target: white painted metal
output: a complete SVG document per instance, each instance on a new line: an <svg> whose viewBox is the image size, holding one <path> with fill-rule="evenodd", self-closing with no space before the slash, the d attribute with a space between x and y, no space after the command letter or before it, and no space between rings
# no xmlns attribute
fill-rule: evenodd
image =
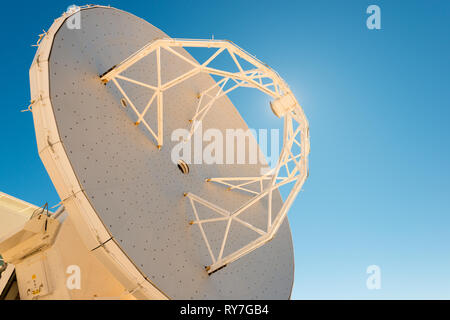
<svg viewBox="0 0 450 320"><path fill-rule="evenodd" d="M36 206L1 192L0 205L0 215L1 221L8 229L16 227L17 219L10 219L12 213L16 217L27 220L21 230L11 230L0 242L0 251L2 263L6 263L6 269L1 273L0 282L0 293L2 293L14 271L18 281L18 289L21 299L130 299L134 298L96 258L94 254L84 246L70 218L59 220L64 220L61 226L56 218L63 213L65 207L61 206L55 213L44 211ZM69 268L74 266L80 269L79 275L80 287L73 290L67 286L68 272ZM14 291L9 291L8 295L14 296Z"/></svg>
<svg viewBox="0 0 450 320"><path fill-rule="evenodd" d="M0 192L0 240L6 236L14 232L20 228L28 221L35 210L39 209L39 207L24 201L2 192Z"/></svg>
<svg viewBox="0 0 450 320"><path fill-rule="evenodd" d="M39 153L70 217L85 245L129 292L138 298L206 298L227 299L289 298L293 280L293 252L289 226L285 215L306 176L307 155L309 151L307 125L301 108L290 111L285 117L285 146L299 144L303 147L300 156L284 148L279 163L273 172L258 178L262 165L206 166L190 165L190 173L183 176L170 160L170 151L176 142L170 141L170 133L177 128L184 127L188 120L203 120L203 126L217 128L224 132L226 128L248 128L226 95L225 82L234 82L237 87L254 87L276 99L289 89L284 84L265 82L264 77L280 79L276 73L262 64L253 70L244 71L237 59L244 57L251 63L261 64L255 58L236 49L230 42L216 41L218 51L201 67L178 43L153 26L128 13L108 7L94 6L81 9L81 30L66 29L67 14L56 20L42 38L30 71L32 107ZM209 67L209 63L226 49L240 68L237 74ZM245 182L256 182L261 187L258 194L247 192L225 193L219 185L204 183L206 179L243 191L251 190ZM219 86L221 93L208 107L199 104L198 91L201 100ZM289 182L295 183L291 193L283 205L278 187ZM101 84L97 75L102 74L106 83L112 65L117 72L106 85ZM230 263L226 268L209 276L203 267L209 265L209 273L225 264ZM139 61L136 53L141 48L150 51ZM190 45L203 47L206 41L188 40ZM226 80L216 83L208 74L223 76ZM157 63L139 64L153 54ZM200 236L189 225L189 221L200 227ZM156 39L170 42L155 48ZM289 171L287 176L278 175L283 166ZM207 240L204 247L198 245L202 238ZM152 138L161 149L152 148ZM206 215L217 213L222 220ZM191 135L195 130L195 123L191 122ZM215 234L225 235L220 239L214 239ZM122 71L131 59L135 61ZM267 204L262 203L264 198L270 199ZM186 198L192 204L186 206Z"/></svg>
<svg viewBox="0 0 450 320"><path fill-rule="evenodd" d="M155 299L167 299L166 295L156 288L136 267L114 241L109 241L107 245L104 244L112 238L108 231L98 217L85 194L73 170L72 165L64 149L58 129L50 97L49 63L51 50L54 44L54 39L57 32L64 27L67 19L74 14L64 13L61 17L55 20L49 30L39 37L37 51L30 69L30 83L32 108L39 154L58 192L63 204L70 214L82 239L89 250L97 249L95 253L97 257L122 284L128 292L137 297ZM95 6L85 6L80 8L81 12L92 9L109 9L109 7Z"/></svg>
<svg viewBox="0 0 450 320"><path fill-rule="evenodd" d="M185 195L190 198L193 210L196 212L195 201L202 203L211 209L226 216L221 218L209 219L199 219L196 215L196 220L191 223L199 225L200 231L211 256L212 264L206 268L211 273L245 255L271 240L283 221L293 200L300 190L307 176L308 167L309 141L308 123L302 109L286 83L275 71L231 42L218 40L168 39L158 39L149 43L101 76L102 83L113 81L132 108L138 118L137 125L142 122L156 140L158 148L163 146L162 93L167 90L201 73L224 77L200 94L196 112L190 120L191 124L189 139L211 109L216 101L230 92L240 87L246 87L255 88L271 96L274 100L271 104L272 111L279 117L285 117L285 132L287 139L284 144L278 164L275 169L262 176L253 178L239 177L222 177L206 179L229 186L228 190L234 189L248 192L256 196L234 212L228 212L212 205L189 192ZM295 182L286 203L279 212L274 213L269 204L268 221L266 231L262 231L251 224L243 222L238 216L256 202L267 195L270 203L272 191L286 184ZM120 75L153 52L156 52L157 62L158 86L154 87L146 83ZM223 250L227 241L230 225L233 220L260 234L260 238L232 253L223 258ZM161 50L165 50L176 56L192 66L190 70L165 83L161 83L161 62L159 58ZM148 88L154 92L142 113L138 111L117 81L117 78ZM209 243L201 224L214 222L228 220L220 251L217 257L212 254ZM217 48L216 52L202 64L185 56L173 49L185 47ZM220 55L226 53L230 55L239 71L233 73L208 66ZM158 108L157 135L144 119L146 113L156 96L158 101ZM257 182L261 184L259 192L243 187ZM240 58L251 66L248 70L244 70L236 57ZM223 90L229 80L236 82L231 88ZM287 176L280 175L280 170L283 166L286 170ZM206 95L211 99L203 106L203 99ZM295 169L290 172L289 165L290 161L295 165ZM299 147L295 155L292 151L295 144ZM264 188L262 181L270 180L269 184ZM211 90L218 88L217 92L210 95ZM236 186L230 181L241 181ZM271 217L276 218L272 223Z"/></svg>
<svg viewBox="0 0 450 320"><path fill-rule="evenodd" d="M45 214L38 214L32 218L24 225L23 229L0 242L0 253L6 262L14 264L26 257L40 250L42 250L52 245L60 225L59 221L49 217Z"/></svg>

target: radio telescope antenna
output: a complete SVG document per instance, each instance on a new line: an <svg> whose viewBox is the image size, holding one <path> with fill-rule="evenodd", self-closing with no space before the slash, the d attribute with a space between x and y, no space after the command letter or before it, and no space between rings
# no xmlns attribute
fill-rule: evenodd
<svg viewBox="0 0 450 320"><path fill-rule="evenodd" d="M290 297L293 280L293 248L287 213L308 175L309 136L307 119L290 88L275 71L230 41L218 40L172 39L155 27L131 14L114 8L99 6L85 6L64 15L55 21L42 39L30 70L32 107L40 156L61 198L65 209L73 220L83 242L132 294L143 298L281 299ZM191 143L200 127L216 129L223 133L229 128L248 130L247 126L228 97L229 92L243 88L256 89L270 97L272 112L284 121L283 146L278 162L272 170L261 175L262 164L235 165L187 163L185 158L173 164L171 151L178 142L171 139L174 130L186 128L185 144ZM196 61L188 52L189 47L215 51L203 62ZM226 54L231 58L237 71L215 66L215 61ZM278 188L290 186L284 203ZM266 112L270 106L261 106L261 112Z"/></svg>

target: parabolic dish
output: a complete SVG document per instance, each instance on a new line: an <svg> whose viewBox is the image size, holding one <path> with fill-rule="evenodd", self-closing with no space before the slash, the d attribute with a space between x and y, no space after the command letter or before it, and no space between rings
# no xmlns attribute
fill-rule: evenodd
<svg viewBox="0 0 450 320"><path fill-rule="evenodd" d="M197 226L188 224L193 218L193 208L184 194L190 192L232 211L240 206L252 196L244 192L227 192L223 185L204 182L208 177L237 176L260 176L261 164L212 165L189 164L189 174L183 174L171 160L171 151L178 142L171 140L171 133L178 128L188 128L188 121L196 111L199 93L215 83L210 75L201 73L164 92L164 145L160 150L155 146L154 139L142 125L136 126L130 107L124 107L121 102L123 96L112 82L103 84L98 77L152 41L169 37L151 24L129 13L109 7L93 6L80 9L81 29L68 26L67 15L57 19L42 40L30 71L34 118L40 156L68 212L74 219L84 242L127 288L139 298L203 299L289 299L293 283L294 267L293 249L290 228L286 218L273 240L209 276L204 267L211 264L211 258ZM214 107L203 120L203 130L217 127L224 135L227 128L247 129L247 125L227 96L216 102ZM223 255L238 249L259 235L233 220ZM125 72L127 77L151 84L157 82L154 57L148 56ZM188 69L186 62L174 55L161 50L161 74L163 83L172 79ZM241 219L262 228L267 221L267 203L261 201L241 215ZM215 253L219 252L227 222L204 224L204 230L210 240L211 250ZM151 93L137 85L122 82L135 106L145 106ZM156 106L152 105L144 118L153 128L156 123ZM280 208L284 204L277 190L272 196L272 206ZM198 206L198 214L205 218L213 214L207 207ZM188 59L194 59L182 47L176 50Z"/></svg>

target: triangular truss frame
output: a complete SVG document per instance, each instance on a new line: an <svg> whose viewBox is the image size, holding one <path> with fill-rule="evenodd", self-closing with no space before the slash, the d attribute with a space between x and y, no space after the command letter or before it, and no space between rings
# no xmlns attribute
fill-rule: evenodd
<svg viewBox="0 0 450 320"><path fill-rule="evenodd" d="M198 103L195 113L190 120L190 130L187 139L191 138L198 126L217 100L234 90L241 87L255 88L268 95L275 100L293 94L283 79L272 69L231 42L222 40L166 39L158 39L146 45L135 53L100 76L103 83L113 82L136 114L137 118L136 125L143 124L155 139L159 148L163 147L163 97L164 91L200 73L206 73L221 79L198 95ZM294 97L294 105L284 113L283 147L277 165L264 175L257 177L213 177L205 180L226 186L228 190L249 193L252 197L237 210L230 212L190 192L185 193L191 204L195 219L189 223L198 226L212 261L206 268L208 273L212 273L270 241L278 231L289 209L308 176L309 128L307 120L300 105ZM151 85L125 76L121 73L153 52L156 52L157 76L157 86ZM171 53L192 66L190 70L163 84L161 74L161 49ZM224 256L232 220L259 234L257 238L241 248ZM141 113L138 110L119 83L118 79L139 85L152 90L153 94ZM266 197L268 201L267 210L267 226L263 230L240 218L239 215ZM204 229L205 224L227 220L227 225L218 255L214 255ZM216 48L215 52L205 62L201 63L173 49L182 47ZM239 71L233 72L210 67L211 62L220 55L229 53ZM280 210L272 210L272 200L273 192L286 185L290 185L291 189ZM157 129L153 130L144 118L155 98L157 102ZM205 206L217 214L217 218L200 219L197 209L198 204ZM246 70L238 59L252 67ZM251 184L256 184L259 189L249 189Z"/></svg>

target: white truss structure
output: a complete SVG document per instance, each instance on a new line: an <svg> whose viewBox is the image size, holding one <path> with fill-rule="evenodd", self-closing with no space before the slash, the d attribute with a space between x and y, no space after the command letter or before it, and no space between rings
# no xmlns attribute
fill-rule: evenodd
<svg viewBox="0 0 450 320"><path fill-rule="evenodd" d="M237 210L230 212L190 192L184 194L191 203L195 219L189 223L198 226L213 263L205 268L210 274L249 253L273 239L284 220L290 207L304 183L308 174L309 134L308 123L303 111L286 83L275 71L231 42L220 40L164 39L157 39L142 48L101 76L101 80L105 83L112 81L116 86L136 114L137 118L136 125L142 123L156 140L158 148L163 147L163 95L164 91L200 73L205 73L223 78L199 94L196 112L191 119L190 138L203 118L214 107L214 102L239 87L255 88L268 95L273 99L272 108L275 114L284 116L283 148L277 165L267 173L258 177L215 177L207 179L207 182L214 182L227 186L227 190L233 190L249 193L252 197ZM152 52L156 52L157 78L157 86L152 85L123 76L122 73ZM224 256L224 250L226 246L232 220L259 234L257 238L238 250ZM162 83L161 70L161 50L165 50L191 65L192 69L167 82ZM153 95L140 113L118 82L118 79L132 83L152 90ZM239 218L242 213L267 197L267 227L263 230ZM202 225L227 220L226 228L218 255L214 255ZM217 51L201 64L174 50L181 47L217 48ZM222 54L229 54L239 71L233 72L210 67L211 62ZM272 210L272 196L280 187L291 184L290 192L279 211ZM157 102L157 129L153 130L144 118L155 98ZM198 203L217 213L217 218L200 219L197 209ZM244 63L252 67L244 69ZM253 185L259 188L249 188Z"/></svg>

